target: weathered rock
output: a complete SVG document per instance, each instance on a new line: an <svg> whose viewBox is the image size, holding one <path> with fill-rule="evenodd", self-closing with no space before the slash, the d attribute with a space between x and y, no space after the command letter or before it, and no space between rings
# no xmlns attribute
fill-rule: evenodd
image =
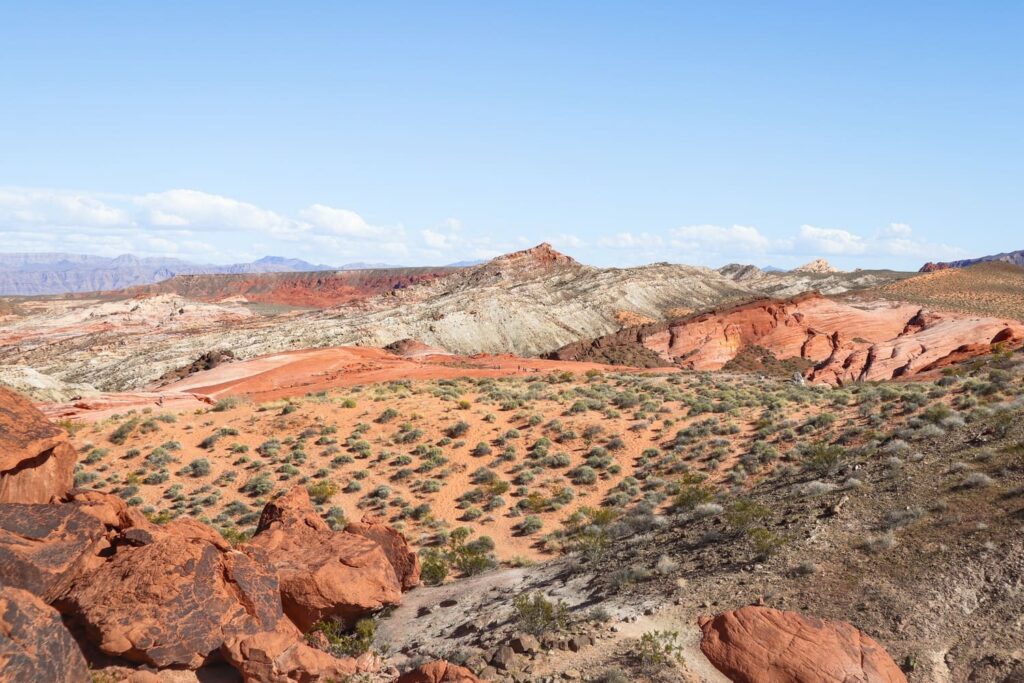
<svg viewBox="0 0 1024 683"><path fill-rule="evenodd" d="M63 495L72 485L76 452L70 444L64 431L52 423L24 397L0 386L0 503L46 503Z"/></svg>
<svg viewBox="0 0 1024 683"><path fill-rule="evenodd" d="M303 487L297 486L276 500L268 504L262 513L257 532L249 545L265 550L278 573L284 611L301 630L308 631L316 622L325 618L337 618L350 621L381 607L398 604L401 597L401 584L392 564L379 544L362 536L346 532L334 532L317 516Z"/></svg>
<svg viewBox="0 0 1024 683"><path fill-rule="evenodd" d="M716 668L736 683L906 683L906 677L881 645L851 625L841 622L831 622L765 607L750 606L699 620L703 635L700 646L702 651Z"/></svg>
<svg viewBox="0 0 1024 683"><path fill-rule="evenodd" d="M136 509L131 507L121 498L112 494L99 491L82 489L72 489L65 494L64 499L74 504L84 512L94 517L110 530L116 533L132 527L144 527L151 526L142 513Z"/></svg>
<svg viewBox="0 0 1024 683"><path fill-rule="evenodd" d="M354 658L336 658L328 653L309 646L299 636L292 626L229 641L222 650L227 660L241 672L246 683L305 683L315 681L347 680L353 674L366 670Z"/></svg>
<svg viewBox="0 0 1024 683"><path fill-rule="evenodd" d="M60 596L71 584L74 579L92 565L100 546L105 544L105 528L95 518L73 505L57 504L9 504L0 504L0 583L27 591L50 603Z"/></svg>
<svg viewBox="0 0 1024 683"><path fill-rule="evenodd" d="M540 651L540 644L535 636L528 634L525 634L514 637L509 643L509 645L515 653L522 654L531 654Z"/></svg>
<svg viewBox="0 0 1024 683"><path fill-rule="evenodd" d="M380 545L394 569L402 585L402 590L408 590L418 585L420 580L420 563L418 555L409 545L404 536L398 531L371 515L367 514L363 518L361 522L348 524L345 531L364 537Z"/></svg>
<svg viewBox="0 0 1024 683"><path fill-rule="evenodd" d="M225 642L285 627L276 574L267 559L258 551L226 551L205 540L163 533L142 547L123 547L107 562L73 586L60 608L84 625L91 640L103 653L158 667L196 668L217 659Z"/></svg>
<svg viewBox="0 0 1024 683"><path fill-rule="evenodd" d="M490 663L499 669L510 670L516 667L518 658L513 649L507 645L499 646L491 658Z"/></svg>
<svg viewBox="0 0 1024 683"><path fill-rule="evenodd" d="M449 663L443 660L437 660L419 666L399 676L395 683L487 683L482 679L477 677L469 669Z"/></svg>
<svg viewBox="0 0 1024 683"><path fill-rule="evenodd" d="M783 300L765 299L695 315L678 320L628 328L590 341L573 343L548 355L561 360L610 360L652 353L663 365L673 364L692 370L716 371L751 349L759 349L778 360L798 360L813 366L807 373L808 379L835 384L857 381L875 381L907 377L990 352L996 343L1015 348L1024 341L1024 325L1019 321L951 312L931 313L913 304L878 301L853 305L811 293Z"/></svg>
<svg viewBox="0 0 1024 683"><path fill-rule="evenodd" d="M86 662L79 647L63 624L58 612L27 591L8 586L0 588L0 680L13 682L48 681L67 683L88 683L91 679Z"/></svg>

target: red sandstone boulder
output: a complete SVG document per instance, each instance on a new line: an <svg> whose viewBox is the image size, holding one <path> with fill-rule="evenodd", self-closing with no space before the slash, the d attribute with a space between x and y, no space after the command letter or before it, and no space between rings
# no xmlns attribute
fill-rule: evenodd
<svg viewBox="0 0 1024 683"><path fill-rule="evenodd" d="M424 664L401 675L394 683L487 683L482 679L478 678L469 669L446 662L442 659Z"/></svg>
<svg viewBox="0 0 1024 683"><path fill-rule="evenodd" d="M109 529L117 532L136 526L146 526L150 524L142 513L135 509L128 506L124 500L112 494L99 491L82 489L71 489L62 497L84 512L94 517Z"/></svg>
<svg viewBox="0 0 1024 683"><path fill-rule="evenodd" d="M363 517L362 522L348 524L344 531L361 536L377 543L384 551L389 561L395 570L404 590L408 590L418 585L420 580L420 563L418 554L411 548L403 535L374 516L368 514Z"/></svg>
<svg viewBox="0 0 1024 683"><path fill-rule="evenodd" d="M831 622L803 616L797 613L755 606L749 606L699 621L702 631L701 650L716 668L735 683L906 683L906 677L881 645L851 625L841 622Z"/></svg>
<svg viewBox="0 0 1024 683"><path fill-rule="evenodd" d="M115 555L96 570L78 580L61 603L61 609L83 625L89 637L103 653L161 668L172 667L194 669L219 658L226 642L290 626L283 617L276 573L260 551L241 552L224 549L206 540L161 533L141 547L119 547Z"/></svg>
<svg viewBox="0 0 1024 683"><path fill-rule="evenodd" d="M72 485L76 452L70 444L64 431L52 423L23 396L0 387L0 503L46 503L63 495Z"/></svg>
<svg viewBox="0 0 1024 683"><path fill-rule="evenodd" d="M28 591L48 603L62 595L76 577L97 562L96 554L101 546L106 547L105 530L100 522L74 505L58 504L9 504L0 504L0 583Z"/></svg>
<svg viewBox="0 0 1024 683"><path fill-rule="evenodd" d="M226 659L241 672L246 683L304 683L316 681L346 681L354 674L375 668L353 658L337 658L304 642L294 626L229 641L222 650Z"/></svg>
<svg viewBox="0 0 1024 683"><path fill-rule="evenodd" d="M369 612L400 601L402 584L386 553L377 542L353 533L332 531L314 511L305 488L297 486L265 507L255 534L249 546L265 550L278 573L284 613L303 631L307 631L319 620L330 618L352 621Z"/></svg>
<svg viewBox="0 0 1024 683"><path fill-rule="evenodd" d="M27 591L7 586L0 588L0 680L13 682L48 681L67 683L88 683L91 679L87 664L78 645L63 624L58 612Z"/></svg>

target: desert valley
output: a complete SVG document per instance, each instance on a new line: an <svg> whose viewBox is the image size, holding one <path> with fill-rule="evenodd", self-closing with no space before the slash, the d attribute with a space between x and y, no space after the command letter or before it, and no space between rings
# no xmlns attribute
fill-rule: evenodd
<svg viewBox="0 0 1024 683"><path fill-rule="evenodd" d="M0 575L5 606L0 668L10 680L128 681L835 681L1019 681L1024 674L1024 540L1020 534L1024 511L1024 267L1003 261L926 266L923 272L839 271L821 260L787 272L732 265L717 270L664 263L632 268L594 268L544 244L473 266L179 275L118 290L0 298Z"/></svg>
<svg viewBox="0 0 1024 683"><path fill-rule="evenodd" d="M1024 194L1020 191L1024 153L1024 2L665 2L433 2L47 0L3 4L0 31L0 683L1024 683Z"/></svg>

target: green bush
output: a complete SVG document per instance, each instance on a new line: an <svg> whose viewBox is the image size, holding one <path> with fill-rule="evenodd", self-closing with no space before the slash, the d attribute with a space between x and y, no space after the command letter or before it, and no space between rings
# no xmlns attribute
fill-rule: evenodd
<svg viewBox="0 0 1024 683"><path fill-rule="evenodd" d="M521 594L514 599L514 607L518 624L521 630L536 636L541 636L548 633L564 631L568 624L568 608L564 602L560 600L556 602L548 599L540 592Z"/></svg>

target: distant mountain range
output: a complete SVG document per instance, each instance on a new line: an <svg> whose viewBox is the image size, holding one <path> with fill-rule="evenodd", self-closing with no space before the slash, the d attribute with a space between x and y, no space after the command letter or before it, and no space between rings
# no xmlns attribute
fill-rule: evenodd
<svg viewBox="0 0 1024 683"><path fill-rule="evenodd" d="M195 274L228 274L302 272L369 269L388 266L380 264L353 263L336 266L310 263L301 259L267 256L253 262L226 265L196 264L173 258L142 258L131 255L124 255L112 258L88 255L60 253L0 253L0 295L42 295L111 290L159 282L178 275Z"/></svg>
<svg viewBox="0 0 1024 683"><path fill-rule="evenodd" d="M27 296L106 291L157 283L179 275L255 274L272 273L397 269L403 267L384 263L353 262L337 266L311 263L298 259L275 256L266 256L252 262L226 265L196 264L179 259L158 257L142 258L127 254L115 257L62 253L0 253L0 296ZM443 267L459 268L477 265L483 261L461 261Z"/></svg>
<svg viewBox="0 0 1024 683"><path fill-rule="evenodd" d="M1020 266L1024 266L1024 249L1011 252L1003 253L976 258L947 262L927 262L920 270L920 272L930 272L952 268L964 268L984 262L994 262L992 261L1004 262Z"/></svg>

